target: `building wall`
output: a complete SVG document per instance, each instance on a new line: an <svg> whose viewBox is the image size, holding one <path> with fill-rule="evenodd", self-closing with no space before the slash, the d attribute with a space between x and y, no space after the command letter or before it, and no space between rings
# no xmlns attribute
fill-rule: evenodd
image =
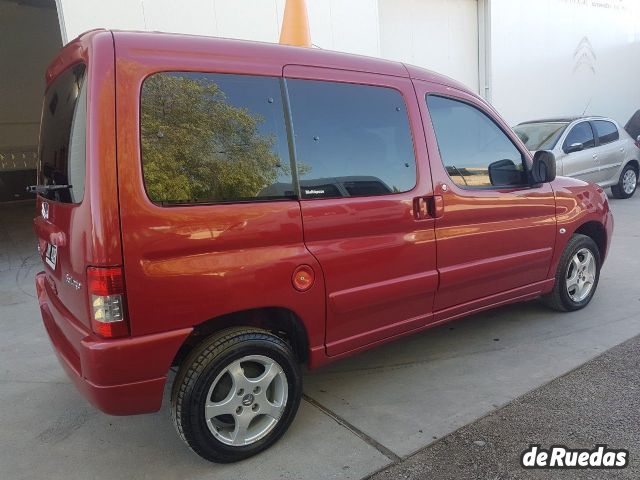
<svg viewBox="0 0 640 480"><path fill-rule="evenodd" d="M513 124L529 119L559 115L578 115L583 113L609 116L624 124L635 110L640 109L640 0L492 0L491 11L492 100L497 109Z"/></svg>
<svg viewBox="0 0 640 480"><path fill-rule="evenodd" d="M63 14L66 37L69 41L88 29L96 28L108 28L175 32L272 42L278 42L286 0L108 0L57 0ZM307 0L311 34L314 45L321 48L374 56L379 56L378 0Z"/></svg>
<svg viewBox="0 0 640 480"><path fill-rule="evenodd" d="M457 79L475 92L479 91L479 71L478 58L479 40L478 17L478 0L379 0L380 43L381 47L380 56L431 69Z"/></svg>

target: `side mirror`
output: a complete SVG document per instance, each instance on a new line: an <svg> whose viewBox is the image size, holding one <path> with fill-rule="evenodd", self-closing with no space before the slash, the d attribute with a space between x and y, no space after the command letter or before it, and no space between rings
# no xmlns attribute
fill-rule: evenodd
<svg viewBox="0 0 640 480"><path fill-rule="evenodd" d="M570 153L574 152L581 151L584 149L584 144L582 143L573 143L566 148L565 153Z"/></svg>
<svg viewBox="0 0 640 480"><path fill-rule="evenodd" d="M522 170L518 170L516 165L511 159L504 159L492 163L488 166L488 170L491 186L503 186L522 185L523 181Z"/></svg>
<svg viewBox="0 0 640 480"><path fill-rule="evenodd" d="M539 184L553 181L556 177L556 163L554 154L550 151L544 150L540 150L535 153L531 170L531 177L533 184Z"/></svg>

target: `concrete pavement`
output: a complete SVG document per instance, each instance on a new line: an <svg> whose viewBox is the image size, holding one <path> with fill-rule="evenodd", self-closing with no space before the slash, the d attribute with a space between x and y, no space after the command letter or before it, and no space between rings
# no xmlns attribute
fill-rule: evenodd
<svg viewBox="0 0 640 480"><path fill-rule="evenodd" d="M235 465L215 465L202 461L183 445L172 430L167 400L159 414L130 417L110 417L92 409L73 388L55 358L43 328L33 291L33 276L40 268L30 227L31 206L0 206L0 357L0 477L5 478L53 479L150 478L265 478L362 478L412 453L559 376L640 332L640 290L636 277L640 267L640 194L630 200L610 200L617 224L609 258L603 270L597 294L588 309L570 314L553 313L535 302L509 306L444 325L305 375L305 399L290 431L272 450Z"/></svg>
<svg viewBox="0 0 640 480"><path fill-rule="evenodd" d="M640 479L640 337L634 337L584 365L538 389L528 393L501 409L447 436L402 462L372 476L370 480L421 479L431 478L444 480L507 479L553 479L562 478L599 480L604 478L629 479ZM538 444L547 449L553 445L564 445L571 448L593 449L596 443L604 444L613 449L625 449L629 451L629 465L623 470L523 470L520 465L521 454L531 444Z"/></svg>

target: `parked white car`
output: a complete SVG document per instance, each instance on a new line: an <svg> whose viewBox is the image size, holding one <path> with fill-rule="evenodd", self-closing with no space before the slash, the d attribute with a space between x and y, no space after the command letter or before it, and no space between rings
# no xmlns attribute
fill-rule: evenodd
<svg viewBox="0 0 640 480"><path fill-rule="evenodd" d="M598 184L603 187L610 187L615 198L629 198L635 193L640 167L640 150L631 136L612 119L601 117L591 116L587 117L557 118L524 122L513 128L530 151L551 150L556 158L558 175L573 177Z"/></svg>

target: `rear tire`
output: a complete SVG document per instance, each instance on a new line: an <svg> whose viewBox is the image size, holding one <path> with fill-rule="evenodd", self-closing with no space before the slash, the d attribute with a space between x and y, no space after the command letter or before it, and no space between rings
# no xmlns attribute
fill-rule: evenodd
<svg viewBox="0 0 640 480"><path fill-rule="evenodd" d="M620 199L626 199L632 197L636 191L638 178L638 169L632 165L627 164L621 173L618 184L611 187L611 190L614 197Z"/></svg>
<svg viewBox="0 0 640 480"><path fill-rule="evenodd" d="M600 275L601 261L599 250L595 242L590 237L580 234L574 234L565 248L558 265L553 289L549 294L542 296L542 301L549 307L559 311L574 311L584 308L591 300L596 290Z"/></svg>
<svg viewBox="0 0 640 480"><path fill-rule="evenodd" d="M222 463L234 462L254 455L268 448L286 432L296 414L302 394L302 378L300 368L290 347L280 338L264 330L255 328L232 328L213 334L192 350L182 364L174 381L171 398L171 411L173 422L180 436L194 452L207 460Z"/></svg>

